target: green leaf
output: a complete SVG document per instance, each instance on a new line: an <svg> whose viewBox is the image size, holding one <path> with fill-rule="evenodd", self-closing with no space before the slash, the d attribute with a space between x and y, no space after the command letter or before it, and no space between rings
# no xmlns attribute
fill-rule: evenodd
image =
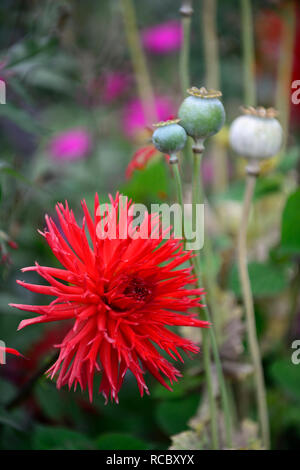
<svg viewBox="0 0 300 470"><path fill-rule="evenodd" d="M35 394L36 399L44 414L49 418L53 420L57 420L63 416L64 416L65 406L64 402L62 398L61 393L55 388L54 384L50 383L45 379L44 381L40 381L39 385L40 386L36 387Z"/></svg>
<svg viewBox="0 0 300 470"><path fill-rule="evenodd" d="M270 262L266 263L250 262L248 266L249 275L253 294L256 297L266 297L276 295L285 289L288 285L287 267L284 265L278 265ZM236 265L234 265L231 271L229 279L229 287L237 296L241 296L241 288L239 278L238 269Z"/></svg>
<svg viewBox="0 0 300 470"><path fill-rule="evenodd" d="M107 433L99 436L95 441L96 448L100 450L146 450L150 448L147 443L139 439L127 434L119 433Z"/></svg>
<svg viewBox="0 0 300 470"><path fill-rule="evenodd" d="M254 197L255 201L261 198L270 194L273 194L280 191L282 186L282 176L277 174L274 174L274 175L266 177L262 177L258 178L255 189Z"/></svg>
<svg viewBox="0 0 300 470"><path fill-rule="evenodd" d="M30 78L30 85L36 87L44 88L48 90L58 91L63 93L68 94L72 93L74 87L74 83L68 78L67 78L60 73L55 70L52 70L48 68L40 68L39 70L35 71L34 75Z"/></svg>
<svg viewBox="0 0 300 470"><path fill-rule="evenodd" d="M186 375L184 380L179 381L173 384L172 387L173 391L171 392L161 385L157 383L152 393L151 397L155 399L166 399L170 400L177 399L186 395L189 390L194 390L200 386L204 378L200 376L192 376Z"/></svg>
<svg viewBox="0 0 300 470"><path fill-rule="evenodd" d="M33 443L34 449L39 450L88 450L94 448L92 442L87 437L82 434L78 432L67 429L67 428L58 427L36 426L33 438Z"/></svg>
<svg viewBox="0 0 300 470"><path fill-rule="evenodd" d="M10 427L18 431L23 431L24 429L23 425L20 422L20 420L18 420L5 410L4 409L0 409L0 424L2 424Z"/></svg>
<svg viewBox="0 0 300 470"><path fill-rule="evenodd" d="M254 194L254 200L258 200L265 196L275 193L281 190L282 182L282 176L276 174L271 176L265 177L260 177L257 181ZM242 179L231 184L227 191L219 196L218 194L218 199L223 200L231 200L238 201L242 202L244 195L245 187L245 183Z"/></svg>
<svg viewBox="0 0 300 470"><path fill-rule="evenodd" d="M32 182L25 177L14 169L8 164L5 162L1 162L0 160L0 172L7 174L19 180L28 185L32 185Z"/></svg>
<svg viewBox="0 0 300 470"><path fill-rule="evenodd" d="M47 37L36 39L29 37L26 39L24 39L11 47L6 54L9 59L8 61L7 68L10 69L14 68L16 69L20 68L20 65L25 64L32 61L32 59L42 55L47 57L49 54L53 54L57 43L56 39L51 37Z"/></svg>
<svg viewBox="0 0 300 470"><path fill-rule="evenodd" d="M15 123L19 127L25 131L30 133L37 134L45 133L45 130L36 122L32 116L22 109L20 109L9 103L0 106L0 116L8 119Z"/></svg>
<svg viewBox="0 0 300 470"><path fill-rule="evenodd" d="M121 193L133 199L136 203L155 202L161 201L162 197L168 193L168 184L166 168L161 160L156 160L150 162L145 169L135 171L130 181L120 189Z"/></svg>
<svg viewBox="0 0 300 470"><path fill-rule="evenodd" d="M281 247L283 251L289 254L296 254L300 253L300 193L300 189L291 194L288 199L284 208L282 218L281 241Z"/></svg>
<svg viewBox="0 0 300 470"><path fill-rule="evenodd" d="M194 394L184 399L165 401L159 404L156 410L156 418L159 425L164 432L168 435L175 434L183 431L187 429L188 425L187 424L189 420L196 412L197 408L199 404L199 394Z"/></svg>
<svg viewBox="0 0 300 470"><path fill-rule="evenodd" d="M292 363L291 357L287 357L286 359L280 359L276 361L271 365L270 372L273 379L278 385L282 389L287 392L295 398L300 400L299 392L300 388L300 366ZM293 350L291 350L292 355Z"/></svg>
<svg viewBox="0 0 300 470"><path fill-rule="evenodd" d="M285 173L291 170L296 167L300 157L300 153L298 148L296 147L292 147L287 153L283 155L280 163L278 166L278 170L279 170Z"/></svg>

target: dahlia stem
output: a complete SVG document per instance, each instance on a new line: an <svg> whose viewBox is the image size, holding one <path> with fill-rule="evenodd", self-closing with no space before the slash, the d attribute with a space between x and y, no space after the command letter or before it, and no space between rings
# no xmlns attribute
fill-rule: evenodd
<svg viewBox="0 0 300 470"><path fill-rule="evenodd" d="M213 383L212 371L210 355L210 350L209 331L202 331L203 351L203 360L207 386L208 392L211 421L212 445L214 450L219 448L218 426L217 407L216 401L214 396ZM176 161L173 156L172 163L176 183L177 197L178 202L181 206L182 214L182 230L183 236L185 239L184 224L184 211L183 196L181 178L178 163L178 158ZM198 283L202 284L201 283L198 276Z"/></svg>
<svg viewBox="0 0 300 470"><path fill-rule="evenodd" d="M232 425L230 408L223 371L218 349L218 345L213 324L208 330L210 336L211 346L216 368L222 403L222 406L224 414L225 425L226 441L228 448L232 448ZM203 141L197 141L193 147L194 155L194 160L193 177L192 188L193 208L198 203L204 203L204 199L200 175L201 157L204 150ZM199 263L199 256L196 256L193 260L194 262L195 270L198 280L199 287L202 287L201 275ZM205 320L212 323L211 315L208 307L207 306L203 309L205 317ZM204 251L206 257L206 265L210 263L207 257L212 255ZM216 307L216 302L212 304ZM207 245L206 241L203 248ZM215 310L215 316L218 314ZM214 292L213 288L211 292Z"/></svg>
<svg viewBox="0 0 300 470"><path fill-rule="evenodd" d="M276 107L280 114L283 131L283 145L280 153L282 156L285 152L288 138L290 106L291 84L293 64L293 57L296 27L296 6L295 2L289 2L284 8L282 16L283 22L283 26L281 34L282 39L278 67L278 80L276 94Z"/></svg>
<svg viewBox="0 0 300 470"><path fill-rule="evenodd" d="M47 371L53 363L55 363L58 357L58 353L55 353L50 359L37 370L25 384L21 387L17 393L5 406L5 410L11 410L15 408L21 404L30 394L38 381Z"/></svg>
<svg viewBox="0 0 300 470"><path fill-rule="evenodd" d="M245 97L244 101L246 106L256 106L256 93L255 70L255 52L254 45L253 22L252 15L251 0L241 0L242 26L242 37L243 51L244 73L244 89Z"/></svg>
<svg viewBox="0 0 300 470"><path fill-rule="evenodd" d="M189 68L190 40L191 24L191 19L193 12L192 4L192 0L183 0L181 8L179 9L182 19L181 21L183 34L183 39L180 52L179 65L180 78L182 93L183 96L185 96L186 91L189 87L190 83Z"/></svg>
<svg viewBox="0 0 300 470"><path fill-rule="evenodd" d="M246 184L240 228L238 236L238 258L239 274L246 317L247 333L251 357L254 368L254 376L256 389L260 426L264 445L267 450L270 446L269 425L264 379L256 328L254 305L247 265L247 231L250 209L255 187L256 180L258 173L258 167L254 171L249 168L246 180Z"/></svg>
<svg viewBox="0 0 300 470"><path fill-rule="evenodd" d="M131 59L135 75L139 97L141 101L145 117L147 124L151 124L157 120L157 115L155 105L155 100L147 65L137 26L136 14L133 0L121 0L125 30Z"/></svg>

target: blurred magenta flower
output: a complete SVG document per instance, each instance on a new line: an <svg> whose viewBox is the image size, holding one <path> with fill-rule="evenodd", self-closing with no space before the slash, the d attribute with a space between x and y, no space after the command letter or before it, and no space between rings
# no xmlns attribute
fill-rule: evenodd
<svg viewBox="0 0 300 470"><path fill-rule="evenodd" d="M63 132L54 137L51 141L49 146L49 150L52 158L56 160L63 161L73 161L78 160L85 157L89 151L91 147L91 138L88 132L83 128L75 128Z"/></svg>
<svg viewBox="0 0 300 470"><path fill-rule="evenodd" d="M206 158L204 159L203 160L201 170L203 175L203 179L205 183L211 183L213 179L213 167L211 159Z"/></svg>
<svg viewBox="0 0 300 470"><path fill-rule="evenodd" d="M102 98L105 103L109 103L115 100L121 96L128 89L130 78L129 80L129 76L123 73L115 72L108 72L104 77L103 81L102 94Z"/></svg>
<svg viewBox="0 0 300 470"><path fill-rule="evenodd" d="M171 20L148 28L142 31L142 42L146 50L154 54L167 54L171 52L175 51L179 49L181 45L183 37L181 23L178 21Z"/></svg>
<svg viewBox="0 0 300 470"><path fill-rule="evenodd" d="M147 126L153 123L147 123L145 119L144 113L141 101L138 99L133 99L132 101L128 102L124 109L123 122L123 128L125 135L131 138L136 136L139 132L143 132ZM155 98L155 102L157 117L158 121L167 119L172 115L176 113L174 105L168 97L162 96L158 96Z"/></svg>

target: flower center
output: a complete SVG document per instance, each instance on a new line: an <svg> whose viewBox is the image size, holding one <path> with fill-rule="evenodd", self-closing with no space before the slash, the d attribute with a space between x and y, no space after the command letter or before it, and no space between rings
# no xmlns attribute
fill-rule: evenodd
<svg viewBox="0 0 300 470"><path fill-rule="evenodd" d="M131 298L136 301L139 302L144 302L148 301L151 296L152 292L152 291L151 287L143 280L135 278L131 279L128 285L125 289L123 293L126 297Z"/></svg>
<svg viewBox="0 0 300 470"><path fill-rule="evenodd" d="M153 286L147 281L143 279L129 276L125 276L120 279L112 286L110 286L110 290L107 295L106 301L111 308L117 312L125 312L129 310L134 310L135 308L139 308L149 301L151 299L153 292Z"/></svg>

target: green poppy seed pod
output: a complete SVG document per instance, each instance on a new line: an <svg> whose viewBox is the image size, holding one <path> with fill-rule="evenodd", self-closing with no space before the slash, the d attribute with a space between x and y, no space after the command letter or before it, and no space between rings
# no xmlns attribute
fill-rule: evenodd
<svg viewBox="0 0 300 470"><path fill-rule="evenodd" d="M184 128L189 136L193 137L195 141L205 139L217 133L221 129L225 122L225 111L222 102L218 99L223 94L219 91L211 90L207 90L203 87L199 89L195 87L193 87L186 91L190 94L182 103L179 109L178 115L181 121L180 123Z"/></svg>
<svg viewBox="0 0 300 470"><path fill-rule="evenodd" d="M163 121L154 125L156 128L152 136L152 141L154 145L160 152L171 155L171 160L172 158L175 163L175 159L177 162L177 157L174 156L178 151L182 150L186 143L187 137L186 133L183 127L178 124L180 122L179 118L174 120Z"/></svg>
<svg viewBox="0 0 300 470"><path fill-rule="evenodd" d="M262 159L270 158L274 156L279 152L282 142L283 133L282 128L278 120L276 119L277 113L273 108L266 109L262 107L254 108L252 107L242 108L244 114L234 120L230 128L230 133L229 138L232 149L241 156L258 161Z"/></svg>

